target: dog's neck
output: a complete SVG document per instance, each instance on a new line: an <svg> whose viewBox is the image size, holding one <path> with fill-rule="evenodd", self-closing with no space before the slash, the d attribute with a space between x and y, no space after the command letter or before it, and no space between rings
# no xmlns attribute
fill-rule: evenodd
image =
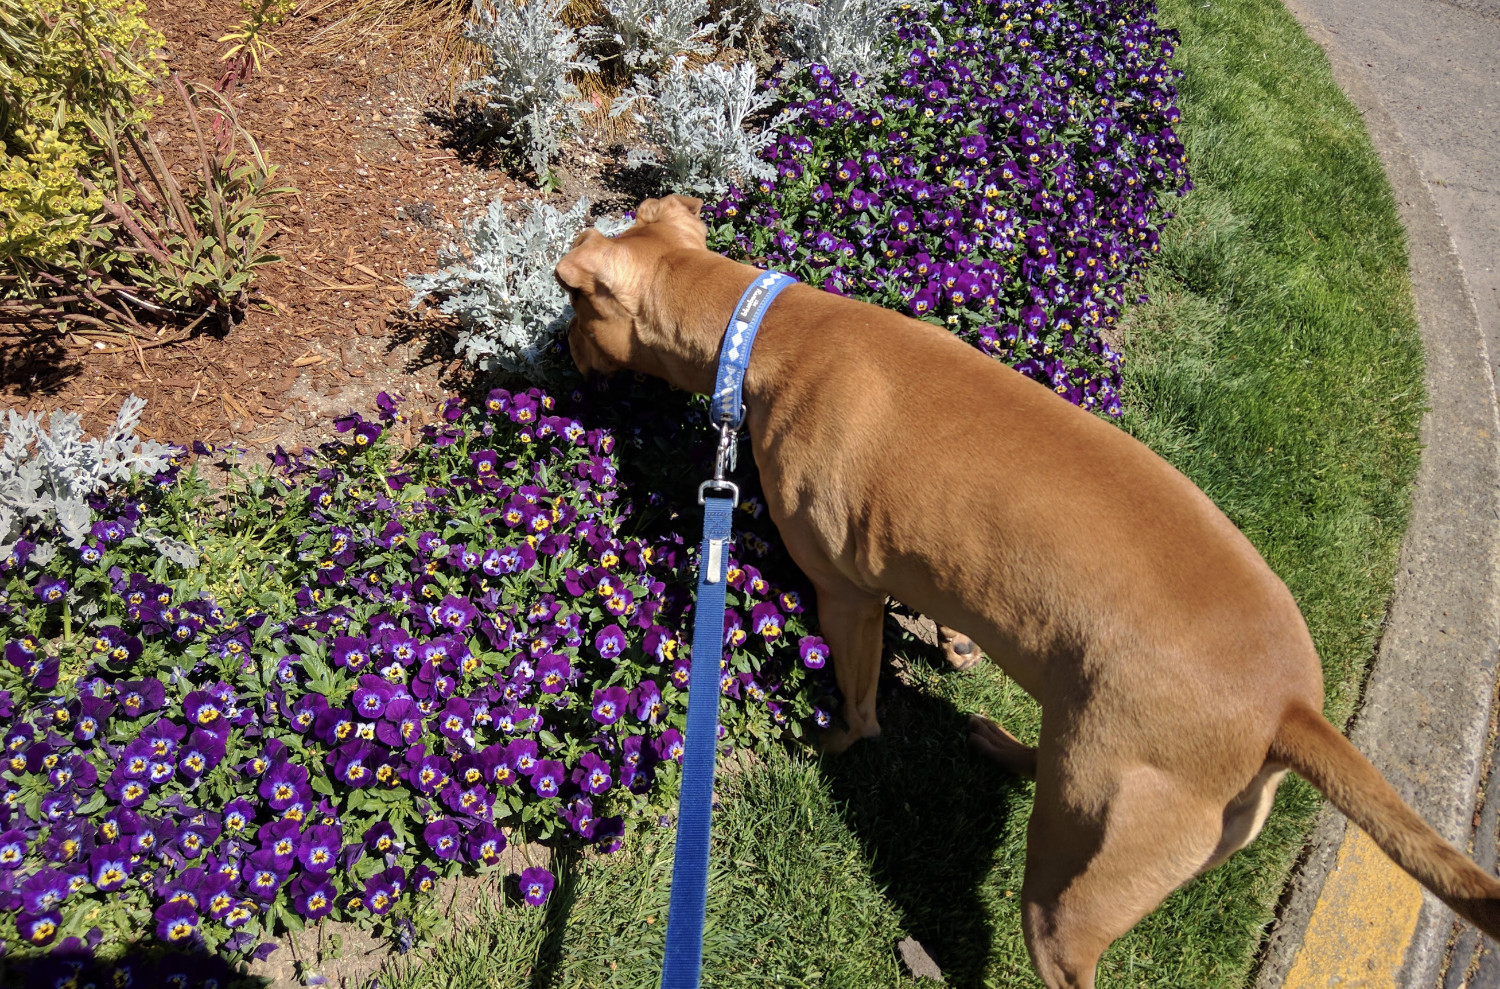
<svg viewBox="0 0 1500 989"><path fill-rule="evenodd" d="M714 388L721 346L729 321L743 292L761 271L705 250L676 252L663 258L656 271L644 311L638 315L638 322L650 331L639 335L648 350L638 369L663 378L678 388L701 394L710 394ZM758 340L745 381L746 396L757 393L767 376L767 369Z"/></svg>

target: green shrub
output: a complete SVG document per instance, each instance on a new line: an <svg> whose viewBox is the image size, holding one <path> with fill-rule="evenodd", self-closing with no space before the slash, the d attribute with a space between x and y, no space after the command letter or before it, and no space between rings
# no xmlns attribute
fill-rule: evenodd
<svg viewBox="0 0 1500 989"><path fill-rule="evenodd" d="M0 0L0 260L10 262L56 263L87 230L102 198L82 181L99 148L89 121L106 112L129 124L143 124L150 116L153 83L165 70L154 53L163 40L141 17L145 5L137 0Z"/></svg>
<svg viewBox="0 0 1500 989"><path fill-rule="evenodd" d="M0 322L102 325L130 332L145 323L177 322L190 331L212 315L225 330L249 308L249 286L260 266L280 259L267 251L266 203L287 190L274 187L275 166L268 164L222 94L176 80L163 87L164 66L154 52L162 38L142 20L140 0L0 0L0 261L10 270L0 285ZM186 177L168 168L145 124L167 88L184 101L193 140ZM286 0L268 0L255 8L264 22L284 12ZM258 33L235 50L254 63Z"/></svg>
<svg viewBox="0 0 1500 989"><path fill-rule="evenodd" d="M98 125L110 171L117 178L113 192L105 196L104 207L113 221L112 245L99 260L117 278L132 283L132 296L149 296L154 315L173 314L198 320L214 314L225 330L249 308L249 287L259 267L281 259L268 251L267 203L291 189L273 185L277 168L266 161L252 135L239 125L233 107L224 96L205 87L187 87L174 74L171 87L186 109L200 166L187 183L180 183L166 164L149 133L134 133L138 128L117 126L108 116Z"/></svg>
<svg viewBox="0 0 1500 989"><path fill-rule="evenodd" d="M0 148L0 260L11 262L23 260L54 261L89 228L91 215L101 206L102 198L98 192L84 189L78 173L87 166L89 156L81 145L64 140L55 129L39 131L33 126L19 128L10 144L24 149L16 153Z"/></svg>

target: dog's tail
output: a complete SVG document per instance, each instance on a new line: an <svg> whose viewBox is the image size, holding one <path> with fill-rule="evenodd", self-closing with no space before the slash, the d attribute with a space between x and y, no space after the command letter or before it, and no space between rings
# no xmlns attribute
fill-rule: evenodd
<svg viewBox="0 0 1500 989"><path fill-rule="evenodd" d="M1322 792L1345 815L1368 834L1383 852L1454 910L1490 936L1500 938L1500 881L1486 873L1450 844L1408 806L1368 760L1318 712L1299 704L1284 715L1270 750L1270 757L1286 764Z"/></svg>

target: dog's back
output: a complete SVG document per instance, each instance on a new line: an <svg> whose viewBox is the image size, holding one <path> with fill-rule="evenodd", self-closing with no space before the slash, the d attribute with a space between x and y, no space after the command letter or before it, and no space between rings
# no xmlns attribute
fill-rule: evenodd
<svg viewBox="0 0 1500 989"><path fill-rule="evenodd" d="M753 351L744 389L753 449L770 510L788 550L813 584L844 704L845 727L824 736L829 752L879 734L875 703L887 593L973 638L1043 706L1041 740L1034 751L987 722L978 747L1037 779L1021 905L1028 948L1048 986L1090 987L1100 953L1177 887L1254 839L1288 767L1305 774L1399 863L1460 912L1496 935L1500 886L1437 836L1323 717L1320 660L1291 595L1238 530L1190 481L1137 441L929 324L803 286L792 286L770 308ZM707 394L729 312L758 271L706 251L697 200L672 197L642 203L635 227L616 242L587 233L557 268L578 312L569 334L581 369L627 367L660 375L679 387Z"/></svg>

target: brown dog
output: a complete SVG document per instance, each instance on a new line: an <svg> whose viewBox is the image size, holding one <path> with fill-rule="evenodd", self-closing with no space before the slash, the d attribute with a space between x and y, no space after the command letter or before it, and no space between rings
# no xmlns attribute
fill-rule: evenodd
<svg viewBox="0 0 1500 989"><path fill-rule="evenodd" d="M974 746L1036 782L1022 898L1026 945L1048 987L1090 987L1101 952L1185 881L1221 862L1257 835L1288 767L1310 780L1403 868L1492 937L1500 932L1500 885L1441 839L1322 716L1322 668L1290 592L1229 520L1186 478L1134 439L930 324L795 284L773 303L755 342L744 390L750 436L770 512L793 558L815 585L819 618L844 698L847 728L826 739L832 752L878 733L875 702L886 595L967 633L1042 705L1040 746L1031 750L989 721L975 723ZM710 393L727 317L758 270L709 252L697 200L675 196L642 202L634 226L613 239L586 230L555 269L577 312L568 337L581 371L642 370L695 393Z"/></svg>

